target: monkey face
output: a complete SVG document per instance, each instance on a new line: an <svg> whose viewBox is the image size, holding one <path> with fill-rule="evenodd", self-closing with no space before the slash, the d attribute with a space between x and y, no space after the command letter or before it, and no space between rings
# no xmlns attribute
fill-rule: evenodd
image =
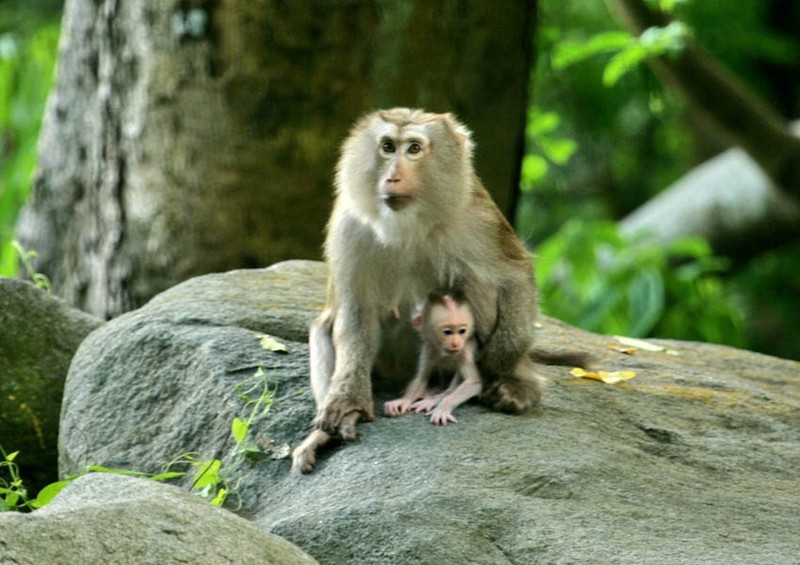
<svg viewBox="0 0 800 565"><path fill-rule="evenodd" d="M424 132L424 128L418 126L401 128L394 124L386 124L386 130L382 134L378 142L378 155L382 163L380 180L378 186L378 193L383 203L393 211L398 212L413 203L419 189L420 169L426 158L430 142Z"/></svg>
<svg viewBox="0 0 800 565"><path fill-rule="evenodd" d="M448 114L436 114L405 108L396 108L371 114L359 122L344 145L336 176L337 193L342 196L341 207L364 224L370 226L381 243L393 247L417 248L426 244L432 231L449 222L463 221L474 174L471 162L471 139L469 130Z"/></svg>
<svg viewBox="0 0 800 565"><path fill-rule="evenodd" d="M465 324L461 325L455 324L448 324L439 327L439 338L440 348L443 353L450 355L456 354L463 350L469 335L469 327Z"/></svg>

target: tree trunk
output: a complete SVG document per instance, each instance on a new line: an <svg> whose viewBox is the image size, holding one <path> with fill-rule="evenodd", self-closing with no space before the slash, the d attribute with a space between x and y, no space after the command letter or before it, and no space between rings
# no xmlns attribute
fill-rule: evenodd
<svg viewBox="0 0 800 565"><path fill-rule="evenodd" d="M308 3L265 0L194 0L141 2L68 0L65 7L57 82L45 116L39 150L39 167L31 200L19 218L18 237L26 248L39 252L36 268L51 278L56 292L77 306L106 318L138 306L160 291L195 274L268 264L288 258L317 258L331 201L331 179L339 145L355 118L371 109L398 105L421 106L433 111L455 111L474 131L478 143L477 168L505 213L513 212L523 143L534 17L533 2L514 0L493 7L477 0L437 2L335 1Z"/></svg>

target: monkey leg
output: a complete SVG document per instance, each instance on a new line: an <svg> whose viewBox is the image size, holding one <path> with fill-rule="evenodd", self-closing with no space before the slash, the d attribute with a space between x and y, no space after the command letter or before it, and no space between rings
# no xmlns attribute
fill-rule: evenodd
<svg viewBox="0 0 800 565"><path fill-rule="evenodd" d="M363 407L349 399L354 396L331 390L335 366L336 355L332 337L332 325L329 314L325 312L312 323L309 334L310 360L310 379L318 412L315 422L320 429L330 435L340 435L344 440L355 439L355 424L358 418L345 419L347 415L354 412L362 412L369 421L373 419L371 403Z"/></svg>
<svg viewBox="0 0 800 565"><path fill-rule="evenodd" d="M345 441L350 441L355 440L357 436L356 425L361 415L361 412L354 411L345 415L342 419L338 429L338 436Z"/></svg>
<svg viewBox="0 0 800 565"><path fill-rule="evenodd" d="M315 428L301 444L292 451L292 473L295 474L312 472L316 462L316 453L319 448L331 442L332 436L321 430Z"/></svg>
<svg viewBox="0 0 800 565"><path fill-rule="evenodd" d="M344 417L339 427L339 433L335 435L328 434L320 429L314 429L301 444L292 451L292 474L299 474L301 473L306 474L312 472L316 463L316 455L318 450L324 446L328 445L333 439L354 440L356 437L356 424L360 416L360 412L351 412Z"/></svg>
<svg viewBox="0 0 800 565"><path fill-rule="evenodd" d="M486 387L481 397L481 401L496 410L508 413L518 414L539 403L545 388L545 380L537 374L534 364L528 355L522 355L511 372L496 375L491 384Z"/></svg>
<svg viewBox="0 0 800 565"><path fill-rule="evenodd" d="M322 405L328 393L335 364L335 351L332 339L330 318L327 312L323 312L311 325L309 332L310 379L317 409Z"/></svg>

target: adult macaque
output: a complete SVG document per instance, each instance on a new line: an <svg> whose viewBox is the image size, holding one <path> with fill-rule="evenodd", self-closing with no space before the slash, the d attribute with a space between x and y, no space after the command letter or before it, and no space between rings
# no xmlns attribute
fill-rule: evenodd
<svg viewBox="0 0 800 565"><path fill-rule="evenodd" d="M401 108L372 113L359 120L344 144L336 173L336 199L327 230L325 253L330 271L326 306L309 331L311 381L317 405L316 429L294 452L294 468L307 472L313 468L316 449L336 436L347 441L355 438L358 419L374 419L371 376L381 342L381 323L392 317L393 307L406 312L433 288L451 288L461 293L472 308L478 352L476 359L483 381L480 401L497 410L518 414L541 400L544 382L536 371L531 356L537 295L530 256L473 171L471 132L451 115Z"/></svg>
<svg viewBox="0 0 800 565"><path fill-rule="evenodd" d="M475 362L476 346L474 338L474 321L470 308L462 298L455 294L431 293L413 318L413 324L420 333L422 341L417 372L402 397L385 403L383 412L388 416L399 416L406 413L409 409L430 414L430 422L436 425L445 425L458 422L451 412L459 405L480 393L482 389L480 375ZM446 390L440 392L433 388L430 381L435 371L445 376L452 376L452 380Z"/></svg>

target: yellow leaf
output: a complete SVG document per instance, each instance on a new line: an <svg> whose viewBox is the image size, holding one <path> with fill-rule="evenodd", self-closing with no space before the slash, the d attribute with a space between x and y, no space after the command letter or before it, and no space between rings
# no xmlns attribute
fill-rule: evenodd
<svg viewBox="0 0 800 565"><path fill-rule="evenodd" d="M609 343L605 345L607 349L628 355L634 355L637 349L633 347L626 347L612 343Z"/></svg>
<svg viewBox="0 0 800 565"><path fill-rule="evenodd" d="M256 337L258 338L261 345L264 349L275 352L286 353L289 351L286 345L282 343L276 338L270 335L256 332Z"/></svg>
<svg viewBox="0 0 800 565"><path fill-rule="evenodd" d="M570 371L570 375L600 381L607 384L613 384L626 381L635 377L636 373L632 371L620 371L610 372L606 371L588 372L580 368L575 368Z"/></svg>
<svg viewBox="0 0 800 565"><path fill-rule="evenodd" d="M622 336L613 336L620 344L653 352L660 352L666 349L663 347L644 340Z"/></svg>

